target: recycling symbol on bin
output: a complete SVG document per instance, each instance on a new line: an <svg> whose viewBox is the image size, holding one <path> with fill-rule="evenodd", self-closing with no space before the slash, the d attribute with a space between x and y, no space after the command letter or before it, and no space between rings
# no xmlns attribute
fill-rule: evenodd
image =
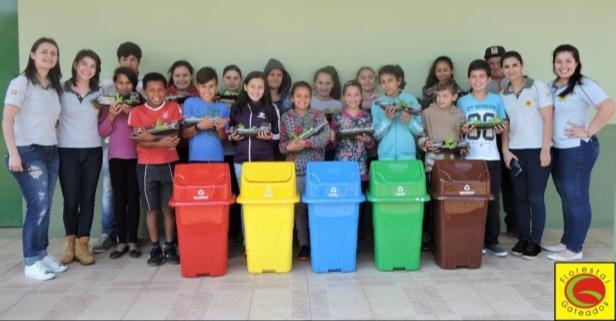
<svg viewBox="0 0 616 321"><path fill-rule="evenodd" d="M405 192L403 186L398 186L396 190L396 196L405 196Z"/></svg>
<svg viewBox="0 0 616 321"><path fill-rule="evenodd" d="M328 195L330 197L338 197L337 190L335 186L333 186L333 188L332 186Z"/></svg>
<svg viewBox="0 0 616 321"><path fill-rule="evenodd" d="M264 196L267 197L273 197L273 192L271 187L270 186L266 186L268 187L265 187Z"/></svg>
<svg viewBox="0 0 616 321"><path fill-rule="evenodd" d="M475 191L471 190L471 187L467 184L465 184L463 188L463 191L459 191L459 195L474 195L475 193Z"/></svg>
<svg viewBox="0 0 616 321"><path fill-rule="evenodd" d="M196 194L193 198L193 200L199 201L200 200L208 200L209 197L206 195L204 190L203 189L199 189L197 192L197 196Z"/></svg>

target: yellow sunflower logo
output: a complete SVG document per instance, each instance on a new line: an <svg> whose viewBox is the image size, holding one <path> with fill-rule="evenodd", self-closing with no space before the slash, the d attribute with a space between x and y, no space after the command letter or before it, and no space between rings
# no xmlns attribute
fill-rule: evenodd
<svg viewBox="0 0 616 321"><path fill-rule="evenodd" d="M533 101L530 99L525 101L525 106L526 108L530 108L533 107Z"/></svg>

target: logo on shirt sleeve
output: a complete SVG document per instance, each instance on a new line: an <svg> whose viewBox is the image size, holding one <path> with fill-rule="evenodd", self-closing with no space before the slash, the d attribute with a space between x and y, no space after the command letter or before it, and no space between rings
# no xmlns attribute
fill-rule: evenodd
<svg viewBox="0 0 616 321"><path fill-rule="evenodd" d="M9 95L13 96L17 96L18 94L18 90L11 90L9 94Z"/></svg>

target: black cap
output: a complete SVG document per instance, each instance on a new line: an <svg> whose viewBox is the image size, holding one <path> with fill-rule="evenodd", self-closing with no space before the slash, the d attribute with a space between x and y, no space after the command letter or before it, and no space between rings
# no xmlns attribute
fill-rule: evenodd
<svg viewBox="0 0 616 321"><path fill-rule="evenodd" d="M485 49L484 59L487 60L490 58L495 57L501 57L505 52L505 48L502 46L492 46Z"/></svg>

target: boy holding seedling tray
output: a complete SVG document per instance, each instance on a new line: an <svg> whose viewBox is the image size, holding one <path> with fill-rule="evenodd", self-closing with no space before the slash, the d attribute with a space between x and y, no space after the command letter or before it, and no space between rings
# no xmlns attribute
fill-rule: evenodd
<svg viewBox="0 0 616 321"><path fill-rule="evenodd" d="M435 87L436 103L432 103L429 107L422 112L422 116L425 130L423 135L419 138L418 143L421 148L426 152L425 161L425 168L426 172L430 172L435 161L442 159L454 159L459 158L461 153L465 152L466 143L459 143L461 134L460 125L465 122L464 114L454 103L457 99L457 88L455 83L451 80L445 80L438 83Z"/></svg>
<svg viewBox="0 0 616 321"><path fill-rule="evenodd" d="M506 116L504 102L500 96L488 92L488 83L490 79L490 66L483 60L475 60L469 65L468 74L472 92L458 100L458 105L465 115L467 121L462 130L466 135L466 139L469 143L469 152L465 159L482 160L486 162L490 176L490 190L494 197L488 204L484 243L484 251L499 257L504 257L508 255L507 251L499 245L498 238L500 231L500 223L499 214L500 210L499 197L501 186L501 164L496 137L507 129L507 122L502 121Z"/></svg>
<svg viewBox="0 0 616 321"><path fill-rule="evenodd" d="M196 75L197 89L199 97L191 97L186 100L183 107L184 123L182 134L184 138L189 139L189 162L222 162L224 159L222 140L226 139L226 127L228 119L228 113L229 109L223 103L215 102L216 92L218 81L217 75L214 69L210 67L204 67L199 70Z"/></svg>
<svg viewBox="0 0 616 321"><path fill-rule="evenodd" d="M150 253L147 262L148 266L158 266L164 263L179 264L179 257L174 244L175 220L173 211L168 204L173 188L173 174L174 164L179 159L176 148L179 141L177 124L182 118L180 106L175 102L165 101L167 83L165 77L159 73L148 73L143 80L144 92L147 102L134 108L129 115L128 125L133 128L134 138L137 142L137 153L138 159L137 174L142 203L147 208L147 223L150 239L152 243ZM165 242L162 249L159 243L158 220L159 211L162 211L164 218Z"/></svg>

